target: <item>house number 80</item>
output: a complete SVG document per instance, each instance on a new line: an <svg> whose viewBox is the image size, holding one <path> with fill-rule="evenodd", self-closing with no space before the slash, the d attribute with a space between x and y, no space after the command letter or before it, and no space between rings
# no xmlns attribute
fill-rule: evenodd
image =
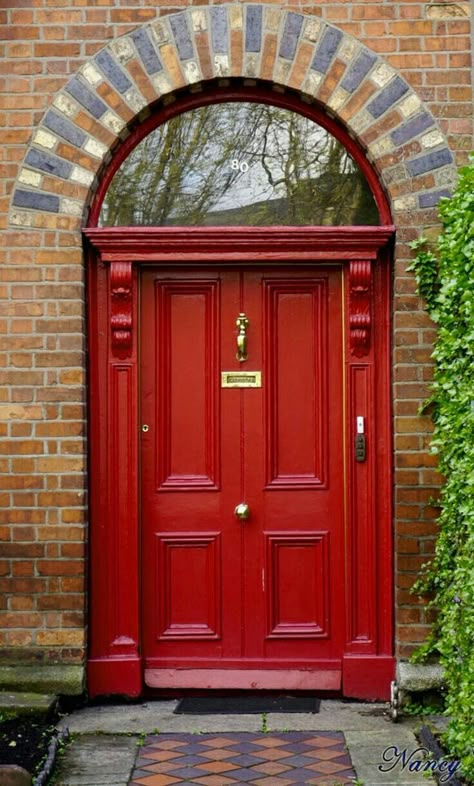
<svg viewBox="0 0 474 786"><path fill-rule="evenodd" d="M234 171L240 171L241 173L245 173L248 171L249 167L248 163L245 161L240 162L238 159L233 159L231 165L231 169Z"/></svg>

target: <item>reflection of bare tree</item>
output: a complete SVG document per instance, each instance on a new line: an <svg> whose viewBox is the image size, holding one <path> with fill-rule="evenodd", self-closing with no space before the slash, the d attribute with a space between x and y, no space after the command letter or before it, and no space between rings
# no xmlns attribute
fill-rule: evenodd
<svg viewBox="0 0 474 786"><path fill-rule="evenodd" d="M296 225L319 224L377 224L378 216L373 197L364 177L340 143L316 124L296 113L267 105L246 103L215 104L181 114L156 129L135 148L112 179L102 210L101 223L107 225L195 225L230 224L259 225L282 224ZM232 167L232 161L246 162L249 172Z"/></svg>

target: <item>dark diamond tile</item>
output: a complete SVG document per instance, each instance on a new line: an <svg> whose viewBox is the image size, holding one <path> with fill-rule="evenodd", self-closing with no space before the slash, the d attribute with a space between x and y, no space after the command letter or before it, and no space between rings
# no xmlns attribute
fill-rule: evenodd
<svg viewBox="0 0 474 786"><path fill-rule="evenodd" d="M295 756L291 756L284 759L284 763L293 767L299 768L308 766L309 765L314 764L314 759L308 756L297 755Z"/></svg>
<svg viewBox="0 0 474 786"><path fill-rule="evenodd" d="M265 756L263 752L259 757L257 754L253 755L247 755L233 756L227 760L231 763L239 765L241 767L245 767L245 768L253 766L261 762L265 761Z"/></svg>
<svg viewBox="0 0 474 786"><path fill-rule="evenodd" d="M234 779L237 783L242 782L249 782L258 777L258 773L254 770L243 768L241 769L233 770L227 774L226 772L226 777L230 777Z"/></svg>
<svg viewBox="0 0 474 786"><path fill-rule="evenodd" d="M203 758L197 755L185 755L173 760L173 762L177 767L181 767L190 766L202 763Z"/></svg>
<svg viewBox="0 0 474 786"><path fill-rule="evenodd" d="M308 750L311 745L309 745L305 742L293 742L295 743L288 744L288 743L281 746L281 750L290 751L293 753L300 753L305 754Z"/></svg>
<svg viewBox="0 0 474 786"><path fill-rule="evenodd" d="M258 743L251 743L243 742L235 745L228 746L230 750L241 753L255 753L260 749Z"/></svg>
<svg viewBox="0 0 474 786"><path fill-rule="evenodd" d="M202 777L203 773L202 770L192 767L180 767L182 768L173 769L168 771L168 775L171 777L182 778L180 779L188 780L191 778L195 778Z"/></svg>
<svg viewBox="0 0 474 786"><path fill-rule="evenodd" d="M286 772L285 772L283 777L295 783L300 783L304 784L308 783L310 778L314 778L316 774L314 770L303 768L294 768Z"/></svg>
<svg viewBox="0 0 474 786"><path fill-rule="evenodd" d="M206 746L201 743L191 743L186 746L185 752L187 756L188 755L200 754L204 753L208 754L211 749L209 746Z"/></svg>

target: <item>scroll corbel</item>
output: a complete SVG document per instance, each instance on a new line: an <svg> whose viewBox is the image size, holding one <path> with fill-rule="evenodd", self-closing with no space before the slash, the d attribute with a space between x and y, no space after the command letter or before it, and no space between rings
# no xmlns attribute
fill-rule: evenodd
<svg viewBox="0 0 474 786"><path fill-rule="evenodd" d="M111 306L110 316L112 349L118 354L128 356L132 350L133 304L133 267L132 262L121 262L110 262L110 284Z"/></svg>
<svg viewBox="0 0 474 786"><path fill-rule="evenodd" d="M368 260L356 260L350 262L349 281L349 313L350 345L351 353L357 357L361 357L369 353L371 342L372 320L371 308L372 290L372 262Z"/></svg>

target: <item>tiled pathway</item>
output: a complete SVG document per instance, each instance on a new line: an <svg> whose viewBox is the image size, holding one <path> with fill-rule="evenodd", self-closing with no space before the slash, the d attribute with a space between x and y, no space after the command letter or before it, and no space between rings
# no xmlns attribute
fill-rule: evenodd
<svg viewBox="0 0 474 786"><path fill-rule="evenodd" d="M344 735L340 732L321 731L317 732L283 732L261 733L235 732L220 734L162 734L148 737L140 752L129 786L167 786L173 784L200 784L204 786L228 786L245 783L251 786L294 786L298 784L324 786L340 786L354 783L356 776L346 749Z"/></svg>

